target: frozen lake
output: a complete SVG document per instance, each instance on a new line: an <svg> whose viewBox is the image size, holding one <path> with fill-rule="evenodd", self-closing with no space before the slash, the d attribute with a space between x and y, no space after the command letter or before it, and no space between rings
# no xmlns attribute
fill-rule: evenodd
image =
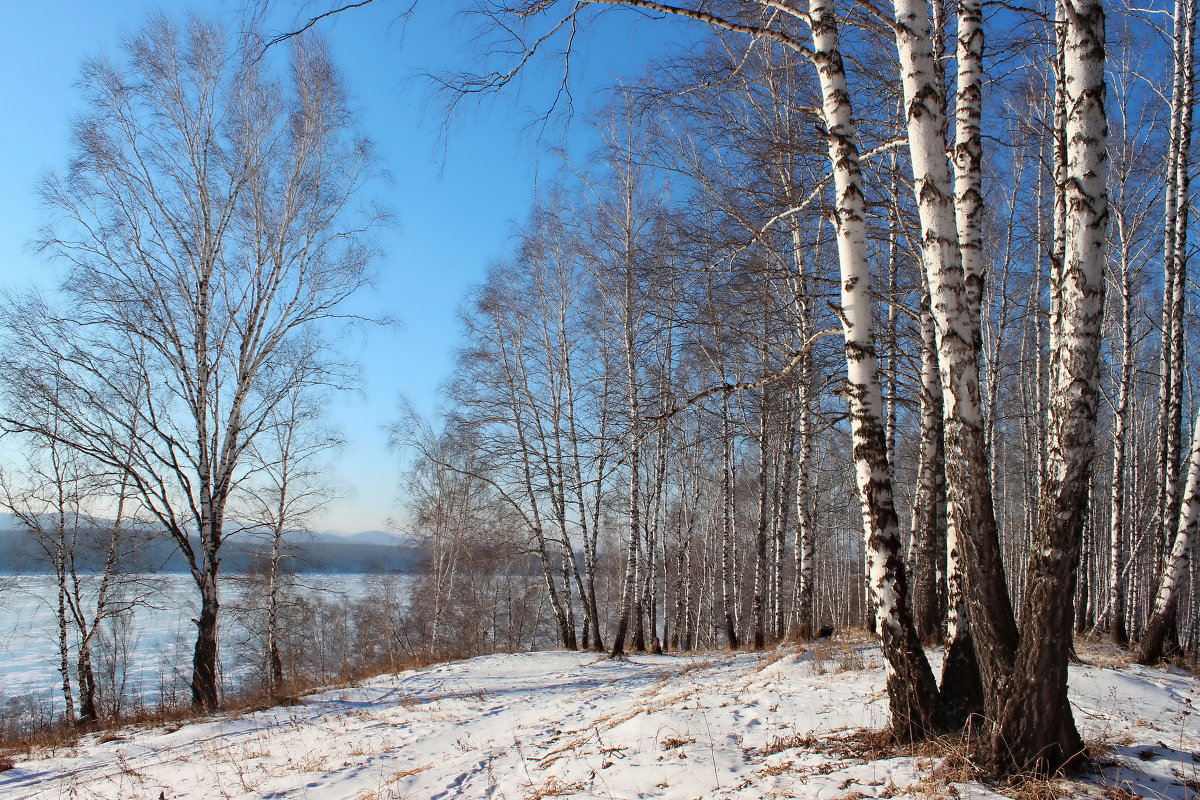
<svg viewBox="0 0 1200 800"><path fill-rule="evenodd" d="M126 665L119 675L114 669L106 676L112 686L123 680L123 694L127 699L150 703L162 696L186 694L190 672L198 597L190 574L160 574L149 577L146 600L131 611L118 637L107 632L94 659L101 683L105 680L105 666L121 662ZM0 576L0 703L31 700L61 707L62 701L55 605L57 594L53 575ZM234 688L248 669L243 651L234 644L246 638L246 629L237 612L244 596L261 591L231 575L222 584L220 636L223 685ZM306 574L296 576L298 594L334 601L353 601L362 596L379 576L335 574ZM124 650L124 658L115 657Z"/></svg>

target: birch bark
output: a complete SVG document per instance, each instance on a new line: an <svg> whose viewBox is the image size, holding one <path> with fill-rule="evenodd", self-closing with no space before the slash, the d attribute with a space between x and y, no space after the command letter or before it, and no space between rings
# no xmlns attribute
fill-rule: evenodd
<svg viewBox="0 0 1200 800"><path fill-rule="evenodd" d="M945 562L945 535L939 528L938 500L941 488L943 449L942 391L937 362L935 327L926 291L922 299L921 318L922 343L921 360L920 437L916 489L913 500L911 531L914 576L913 601L915 621L919 635L925 643L940 643L942 639L943 610L939 601L939 561Z"/></svg>
<svg viewBox="0 0 1200 800"><path fill-rule="evenodd" d="M875 622L889 668L888 683L893 735L902 740L916 739L941 730L943 722L936 684L915 630L908 605L907 579L901 557L899 532L892 491L891 469L886 458L886 440L870 298L870 272L866 246L865 208L852 106L840 51L836 10L831 0L809 0L809 16L813 45L812 59L818 73L830 160L836 193L833 219L837 236L841 283L841 311L847 366L847 393L854 448L854 460L860 499Z"/></svg>
<svg viewBox="0 0 1200 800"><path fill-rule="evenodd" d="M970 572L965 583L972 632L989 712L1000 703L1003 680L1018 638L1007 588L991 494L978 365L980 339L979 312L983 274L979 220L981 151L979 133L982 38L982 17L978 4L960 4L958 56L961 61L955 152L959 192L953 195L944 139L946 99L933 56L931 20L924 0L895 0L896 40L900 61L915 193L922 229L922 255L936 326L938 357L942 385L948 515L964 564Z"/></svg>
<svg viewBox="0 0 1200 800"><path fill-rule="evenodd" d="M1161 576L1152 611L1139 645L1138 662L1144 664L1154 664L1162 659L1169 628L1175 617L1180 594L1185 584L1186 574L1191 565L1197 530L1200 526L1200 413L1198 413L1193 434L1185 487L1183 491L1176 533Z"/></svg>
<svg viewBox="0 0 1200 800"><path fill-rule="evenodd" d="M1038 523L1028 561L1022 635L1008 689L995 717L996 731L991 744L993 762L998 771L1052 773L1082 756L1082 746L1067 699L1067 660L1071 645L1072 605L1089 490L1099 392L1099 351L1102 331L1105 241L1108 217L1106 177L1105 54L1105 18L1102 0L1084 0L1063 5L1062 50L1066 154L1064 250L1061 266L1052 276L1050 407L1046 473L1041 490Z"/></svg>

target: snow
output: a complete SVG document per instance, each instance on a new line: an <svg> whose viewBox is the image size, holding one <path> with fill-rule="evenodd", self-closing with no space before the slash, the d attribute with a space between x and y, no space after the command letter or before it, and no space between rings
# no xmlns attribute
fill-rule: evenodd
<svg viewBox="0 0 1200 800"><path fill-rule="evenodd" d="M306 697L300 705L179 725L131 729L84 737L76 746L37 754L0 775L0 798L166 798L356 798L360 800L471 798L530 800L534 798L771 798L939 797L988 798L1003 796L977 782L938 783L933 756L879 758L821 751L805 735L826 739L856 729L881 727L887 718L883 663L876 648L862 644L839 643L758 653L635 656L621 662L569 651L495 655L428 667ZM1181 671L1084 666L1071 669L1072 699L1084 737L1107 750L1115 765L1088 779L1093 784L1124 785L1149 798L1195 797L1200 739L1193 708L1200 682ZM1081 784L1071 796L1094 791Z"/></svg>

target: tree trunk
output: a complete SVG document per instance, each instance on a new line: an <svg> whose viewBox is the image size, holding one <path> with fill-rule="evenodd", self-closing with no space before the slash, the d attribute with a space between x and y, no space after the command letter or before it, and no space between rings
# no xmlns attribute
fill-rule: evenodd
<svg viewBox="0 0 1200 800"><path fill-rule="evenodd" d="M283 672L278 633L281 545L285 507L285 503L281 500L273 538L268 578L266 645L269 690L272 696L276 695L283 683ZM280 498L287 496L284 490Z"/></svg>
<svg viewBox="0 0 1200 800"><path fill-rule="evenodd" d="M937 687L912 621L892 490L891 469L886 458L886 438L882 416L882 397L873 332L864 204L858 149L849 93L840 50L835 6L828 0L809 0L814 60L820 81L825 124L836 195L834 215L841 275L841 311L847 366L847 388L854 458L877 629L889 668L887 684L892 718L891 732L898 740L915 740L944 728Z"/></svg>
<svg viewBox="0 0 1200 800"><path fill-rule="evenodd" d="M752 608L752 647L756 650L762 650L766 643L765 631L766 613L766 583L768 564L769 482L768 469L769 462L768 449L768 409L767 392L764 388L761 398L759 413L758 447L759 451L759 490L758 515L755 540L755 563Z"/></svg>
<svg viewBox="0 0 1200 800"><path fill-rule="evenodd" d="M985 711L985 698L978 658L971 633L970 620L963 583L965 577L961 562L961 552L958 545L959 537L951 522L946 532L947 580L946 644L940 686L943 705L950 726L956 729L966 725L973 715L983 715Z"/></svg>
<svg viewBox="0 0 1200 800"><path fill-rule="evenodd" d="M206 713L215 711L219 706L219 694L217 681L218 667L218 641L217 634L219 603L216 569L219 563L210 558L205 558L205 572L195 572L194 576L200 591L201 605L199 617L195 622L197 626L197 636L193 657L193 671L191 683L192 709Z"/></svg>
<svg viewBox="0 0 1200 800"><path fill-rule="evenodd" d="M1172 623L1175 619L1179 596L1185 583L1185 575L1189 567L1197 529L1200 525L1200 412L1197 413L1186 483L1181 504L1177 532L1160 580L1153 610L1139 644L1138 662L1142 664L1154 664L1162 659Z"/></svg>
<svg viewBox="0 0 1200 800"><path fill-rule="evenodd" d="M640 521L640 471L639 450L636 441L630 449L629 458L630 477L629 482L629 541L626 551L625 573L622 588L620 615L611 651L611 657L619 657L623 656L630 624L634 622L635 611L640 618L640 609L635 609L635 597L640 594L637 586Z"/></svg>
<svg viewBox="0 0 1200 800"><path fill-rule="evenodd" d="M79 722L85 724L96 721L99 717L99 710L96 704L96 695L97 689L94 670L92 666L91 649L91 637L85 631L80 643L77 659L77 679L79 691Z"/></svg>
<svg viewBox="0 0 1200 800"><path fill-rule="evenodd" d="M1119 281L1121 292L1121 342L1122 352L1117 403L1114 415L1112 479L1109 532L1110 536L1110 570L1108 612L1110 640L1119 647L1126 647L1129 641L1125 618L1125 593L1124 589L1126 565L1125 538L1126 501L1125 488L1125 468L1128 445L1129 407L1129 386L1133 379L1133 360L1134 348L1132 324L1131 278L1127 255L1129 247L1123 228L1121 234L1122 251Z"/></svg>
<svg viewBox="0 0 1200 800"><path fill-rule="evenodd" d="M736 611L733 587L736 579L732 558L734 513L733 438L727 396L722 404L723 447L722 508L721 563L720 575L721 585L721 617L723 622L726 645L731 650L738 648L738 641Z"/></svg>
<svg viewBox="0 0 1200 800"><path fill-rule="evenodd" d="M1067 662L1071 647L1072 603L1089 491L1099 391L1099 353L1102 331L1104 281L1103 272L1107 225L1104 10L1100 0L1083 0L1066 9L1062 21L1063 92L1069 103L1065 121L1066 156L1064 257L1052 280L1050 419L1046 473L1042 485L1037 528L1028 561L1022 635L1007 693L995 717L996 729L991 745L994 768L1004 773L1053 773L1082 757L1082 745L1067 698Z"/></svg>
<svg viewBox="0 0 1200 800"><path fill-rule="evenodd" d="M943 616L939 588L940 566L945 560L945 537L940 525L938 501L944 487L940 485L943 477L943 451L942 390L938 371L934 325L927 292L922 300L922 369L919 453L916 490L914 494L911 527L911 543L914 577L913 600L915 623L922 641L931 644L941 643L943 634Z"/></svg>
<svg viewBox="0 0 1200 800"><path fill-rule="evenodd" d="M815 632L813 606L814 597L815 543L811 514L810 485L809 480L812 448L811 415L807 400L808 388L803 382L798 391L799 398L798 447L795 496L796 512L796 534L794 556L796 576L793 621L791 637L800 641L812 640Z"/></svg>
<svg viewBox="0 0 1200 800"><path fill-rule="evenodd" d="M1174 19L1175 80L1172 99L1171 161L1168 166L1171 175L1168 181L1167 238L1164 248L1164 260L1169 262L1164 270L1163 347L1164 376L1160 398L1160 414L1165 414L1165 422L1160 422L1160 495L1158 552L1164 554L1171 548L1175 524L1180 512L1180 459L1183 431L1183 387L1185 380L1185 315L1190 197L1190 151L1193 115L1194 73L1194 38L1196 22L1196 0L1177 0ZM1173 634L1176 626L1168 625L1169 634Z"/></svg>
<svg viewBox="0 0 1200 800"><path fill-rule="evenodd" d="M900 57L915 194L922 228L922 254L935 322L943 401L945 467L949 524L958 534L957 546L965 566L972 639L976 649L989 712L1000 703L1002 685L1018 639L1007 586L992 501L981 400L978 359L980 343L979 314L983 269L977 183L981 150L978 136L980 63L983 44L980 9L976 2L960 3L958 55L960 63L958 117L955 158L960 190L956 198L951 191L949 166L945 154L945 93L933 58L930 16L923 0L895 0L896 40Z"/></svg>
<svg viewBox="0 0 1200 800"><path fill-rule="evenodd" d="M70 664L69 621L68 614L65 557L66 545L61 539L61 529L58 555L59 561L55 565L58 579L57 612L59 658L59 669L62 680L61 684L64 701L64 713L69 722L75 722L75 703L73 695Z"/></svg>

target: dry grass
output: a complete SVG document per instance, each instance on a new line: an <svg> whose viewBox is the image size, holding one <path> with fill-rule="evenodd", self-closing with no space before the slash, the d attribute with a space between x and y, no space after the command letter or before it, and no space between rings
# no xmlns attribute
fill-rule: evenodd
<svg viewBox="0 0 1200 800"><path fill-rule="evenodd" d="M1117 647L1103 639L1075 637L1075 648L1076 654L1083 663L1103 668L1112 668L1116 669L1128 667L1135 663L1135 654Z"/></svg>
<svg viewBox="0 0 1200 800"><path fill-rule="evenodd" d="M799 648L785 644L781 644L772 649L767 651L763 651L761 659L757 665L756 670L761 671L787 657L803 651L803 647Z"/></svg>
<svg viewBox="0 0 1200 800"><path fill-rule="evenodd" d="M812 665L812 669L815 674L822 675L830 671L830 663L836 654L837 650L836 646L831 642L826 641L816 643L808 649L809 659Z"/></svg>
<svg viewBox="0 0 1200 800"><path fill-rule="evenodd" d="M765 777L778 776L789 772L795 769L796 765L796 761L790 760L785 760L773 765L769 765L763 768L758 774Z"/></svg>
<svg viewBox="0 0 1200 800"><path fill-rule="evenodd" d="M834 637L839 640L849 643L858 644L878 644L878 635L863 626L853 626L848 628L839 630L835 632Z"/></svg>
<svg viewBox="0 0 1200 800"><path fill-rule="evenodd" d="M23 755L29 758L34 752L51 751L74 747L79 743L83 730L75 726L62 722L40 728L26 734L0 739L0 752L9 755Z"/></svg>
<svg viewBox="0 0 1200 800"><path fill-rule="evenodd" d="M660 741L660 746L662 750L666 750L675 749L690 744L695 743L695 738L691 737L684 738L680 737L667 737Z"/></svg>
<svg viewBox="0 0 1200 800"><path fill-rule="evenodd" d="M406 795L400 791L398 784L409 777L428 770L434 764L426 764L391 773L382 783L378 789L365 791L355 796L354 800L403 800Z"/></svg>
<svg viewBox="0 0 1200 800"><path fill-rule="evenodd" d="M809 750L814 748L818 740L814 735L806 734L790 733L773 739L757 754L762 757L773 755L787 750L800 749Z"/></svg>
<svg viewBox="0 0 1200 800"><path fill-rule="evenodd" d="M696 672L707 670L716 666L729 663L730 657L727 653L720 656L716 656L708 658L695 658L684 665L670 676L673 678L678 678ZM686 651L680 651L680 654L687 655ZM690 651L693 653L699 653L704 651Z"/></svg>
<svg viewBox="0 0 1200 800"><path fill-rule="evenodd" d="M863 763L899 757L913 758L926 773L925 778L906 790L923 797L940 798L956 796L953 784L977 781L988 782L986 772L979 766L974 752L977 742L964 735L945 736L912 743L897 742L888 731L848 730L827 734L792 734L778 737L758 754L763 757L789 750L799 750L831 756L833 760L823 765L819 772L833 771L848 763ZM1014 800L1059 800L1081 796L1085 786L1073 780L1022 775L991 786L995 791ZM1112 800L1132 800L1135 796L1122 787L1113 786L1091 787L1086 789Z"/></svg>
<svg viewBox="0 0 1200 800"><path fill-rule="evenodd" d="M812 669L816 674L841 673L866 670L868 666L862 654L861 643L849 638L839 638L816 642L807 649L812 665Z"/></svg>
<svg viewBox="0 0 1200 800"><path fill-rule="evenodd" d="M862 671L866 669L867 665L865 660L862 656L860 649L849 644L845 649L840 652L835 663L834 672L838 673L850 671Z"/></svg>
<svg viewBox="0 0 1200 800"><path fill-rule="evenodd" d="M584 785L580 783L565 783L556 777L551 777L539 784L527 786L524 800L544 800L544 798L574 794L584 791Z"/></svg>

